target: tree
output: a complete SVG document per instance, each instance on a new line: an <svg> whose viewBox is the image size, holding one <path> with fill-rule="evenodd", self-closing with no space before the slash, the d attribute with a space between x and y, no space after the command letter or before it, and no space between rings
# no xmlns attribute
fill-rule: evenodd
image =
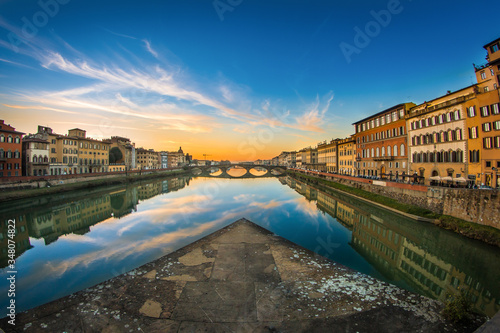
<svg viewBox="0 0 500 333"><path fill-rule="evenodd" d="M119 148L118 147L114 147L110 150L109 155L109 163L118 163L123 159L123 155Z"/></svg>

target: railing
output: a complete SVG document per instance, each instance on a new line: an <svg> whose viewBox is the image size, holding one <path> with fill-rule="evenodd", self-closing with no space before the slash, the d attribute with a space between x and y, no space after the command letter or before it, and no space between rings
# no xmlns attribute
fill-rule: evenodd
<svg viewBox="0 0 500 333"><path fill-rule="evenodd" d="M376 157L372 159L375 161L391 161L395 159L394 156L384 156L382 157Z"/></svg>

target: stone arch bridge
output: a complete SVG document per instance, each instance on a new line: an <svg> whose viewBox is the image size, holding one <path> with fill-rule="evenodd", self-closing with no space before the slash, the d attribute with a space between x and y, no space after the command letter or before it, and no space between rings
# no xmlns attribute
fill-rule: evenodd
<svg viewBox="0 0 500 333"><path fill-rule="evenodd" d="M260 165L250 164L237 164L223 165L193 166L190 166L189 168L192 174L198 176L202 176L218 178L249 178L272 177L281 176L285 174L287 168L283 166ZM229 170L237 167L242 168L246 170L246 173L241 176L233 176L228 173ZM251 169L260 170L266 170L266 173L261 175L255 175L251 173ZM211 174L218 171L216 170L220 170L222 174L216 175ZM274 173L271 171L275 171Z"/></svg>

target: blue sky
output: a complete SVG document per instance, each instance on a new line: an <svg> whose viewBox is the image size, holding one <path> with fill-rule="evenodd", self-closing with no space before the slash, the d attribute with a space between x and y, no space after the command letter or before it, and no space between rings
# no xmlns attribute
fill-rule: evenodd
<svg viewBox="0 0 500 333"><path fill-rule="evenodd" d="M499 26L493 15L500 10L499 2L431 1L251 1L247 0L181 1L3 0L0 4L0 117L23 132L36 132L36 125L46 125L63 134L75 127L86 129L90 137L103 138L118 135L130 137L139 146L161 150L183 149L199 158L205 153L215 159L248 160L273 157L283 150L295 150L327 140L352 134L352 123L369 115L403 102L421 103L475 82L472 63L484 64L486 52L481 46L500 36ZM351 47L357 50L346 56L341 45ZM358 36L358 30L368 34L364 39Z"/></svg>

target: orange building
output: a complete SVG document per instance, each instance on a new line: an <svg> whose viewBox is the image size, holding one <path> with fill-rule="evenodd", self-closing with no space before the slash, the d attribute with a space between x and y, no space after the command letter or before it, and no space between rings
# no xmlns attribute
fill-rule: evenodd
<svg viewBox="0 0 500 333"><path fill-rule="evenodd" d="M0 177L22 176L22 159L21 155L22 151L22 136L24 133L16 131L14 127L4 123L4 120L0 120Z"/></svg>
<svg viewBox="0 0 500 333"><path fill-rule="evenodd" d="M487 51L487 63L479 66L474 65L477 81L481 85L482 91L480 92L486 92L498 89L500 86L500 38L495 40L482 47Z"/></svg>
<svg viewBox="0 0 500 333"><path fill-rule="evenodd" d="M405 116L411 107L416 105L413 103L402 103L375 114L371 116L354 123L355 130L356 154L356 169L357 175L366 176L373 176L385 178L400 179L401 176L408 174L407 135Z"/></svg>

